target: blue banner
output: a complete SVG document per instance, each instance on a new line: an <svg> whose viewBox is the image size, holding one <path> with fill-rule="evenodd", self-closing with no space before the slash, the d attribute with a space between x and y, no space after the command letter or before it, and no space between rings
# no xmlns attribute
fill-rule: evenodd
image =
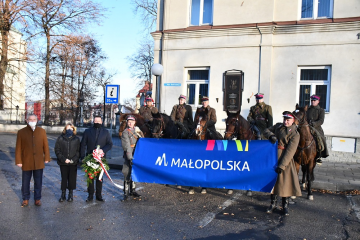
<svg viewBox="0 0 360 240"><path fill-rule="evenodd" d="M272 144L268 141L256 141L238 140L234 141L222 140L183 140L161 139L142 138L138 141L134 155L132 173L132 179L136 182L141 182L165 184L185 186L232 189L257 191L266 192L270 192L275 184L277 176L274 170L277 165L277 144Z"/></svg>

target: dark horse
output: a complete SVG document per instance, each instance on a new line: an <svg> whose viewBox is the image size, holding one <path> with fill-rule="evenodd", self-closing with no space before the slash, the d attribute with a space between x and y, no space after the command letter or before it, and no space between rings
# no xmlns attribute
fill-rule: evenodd
<svg viewBox="0 0 360 240"><path fill-rule="evenodd" d="M226 129L224 139L227 140L234 140L232 139L241 140L255 140L257 139L251 128L251 125L240 115L240 111L235 112L237 113L232 113L227 110ZM247 196L252 196L252 192L253 191L249 190L247 192ZM232 194L232 190L228 190L229 195L231 192Z"/></svg>
<svg viewBox="0 0 360 240"><path fill-rule="evenodd" d="M300 165L303 173L302 182L302 186L304 190L307 184L308 198L309 200L313 200L313 197L311 189L311 184L314 179L314 169L316 165L316 161L315 161L317 153L316 143L314 138L311 133L309 125L306 119L306 113L309 106L301 107L297 103L296 110L293 112L299 122L298 126L298 130L300 134L300 139L298 147L296 152L294 158L296 165L297 172L299 173ZM306 181L304 180L306 176Z"/></svg>
<svg viewBox="0 0 360 240"><path fill-rule="evenodd" d="M151 132L149 128L145 123L145 122L144 118L141 115L137 114L130 113L126 114L121 114L119 121L120 122L119 133L119 137L121 138L123 132L126 128L127 125L126 120L127 116L129 115L133 115L136 119L136 126L138 126L143 133L145 138L150 138L151 136Z"/></svg>
<svg viewBox="0 0 360 240"><path fill-rule="evenodd" d="M228 111L226 111L228 118L227 116L226 123L226 129L224 139L227 140L235 139L240 140L255 140L257 139L255 134L254 134L250 124L240 115L240 110L235 113L231 113Z"/></svg>
<svg viewBox="0 0 360 240"><path fill-rule="evenodd" d="M188 139L195 139L202 140L211 139L218 140L222 139L222 137L219 133L215 132L213 133L214 137L211 137L210 130L207 125L208 121L208 109L203 110L200 108L198 108L195 115L196 116L194 120L194 126L196 126L190 134Z"/></svg>
<svg viewBox="0 0 360 240"><path fill-rule="evenodd" d="M153 137L158 138L165 138L176 139L180 138L181 134L181 133L178 128L172 120L171 117L165 114L161 113L155 113L157 114L152 114L153 118L152 125L152 133Z"/></svg>

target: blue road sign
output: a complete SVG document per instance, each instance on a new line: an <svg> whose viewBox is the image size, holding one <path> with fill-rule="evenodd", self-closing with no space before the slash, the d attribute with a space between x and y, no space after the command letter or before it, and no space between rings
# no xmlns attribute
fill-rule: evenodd
<svg viewBox="0 0 360 240"><path fill-rule="evenodd" d="M181 83L164 83L164 86L173 86L178 87L176 86L181 86Z"/></svg>
<svg viewBox="0 0 360 240"><path fill-rule="evenodd" d="M119 102L120 89L120 85L106 85L105 98L105 103L116 104L120 103Z"/></svg>

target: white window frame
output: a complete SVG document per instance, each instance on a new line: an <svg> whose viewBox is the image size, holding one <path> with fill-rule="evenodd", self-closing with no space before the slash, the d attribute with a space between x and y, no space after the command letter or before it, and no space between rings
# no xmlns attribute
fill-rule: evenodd
<svg viewBox="0 0 360 240"><path fill-rule="evenodd" d="M311 89L310 96L316 94L316 86L319 85L327 85L327 95L325 112L328 113L330 112L330 102L331 82L331 66L329 65L325 65L321 66L298 66L297 81L298 79L297 96L297 101L300 102L300 86L303 85L311 85ZM300 80L301 74L301 70L303 69L327 69L328 71L328 79L326 80ZM320 101L324 101L324 99L320 99Z"/></svg>
<svg viewBox="0 0 360 240"><path fill-rule="evenodd" d="M185 91L187 95L187 92L188 84L195 84L195 97L194 104L189 104L188 102L188 98L187 101L186 102L192 107L193 111L194 112L195 112L197 108L202 106L202 105L197 103L199 103L199 96L197 93L199 92L200 84L208 84L208 95L210 92L210 87L209 83L210 75L210 67L197 67L195 68L185 68ZM208 70L208 79L206 80L190 80L188 79L189 71L192 70ZM189 99L189 96L187 96L188 97ZM208 97L210 97L209 95Z"/></svg>
<svg viewBox="0 0 360 240"><path fill-rule="evenodd" d="M199 24L197 25L192 25L191 23L192 7L192 0L190 0L189 3L190 14L189 15L189 26L201 26L212 25L213 23L214 4L214 0L212 0L212 8L211 19L211 23L207 23L203 24L203 14L204 0L200 0L200 7L199 20Z"/></svg>
<svg viewBox="0 0 360 240"><path fill-rule="evenodd" d="M302 13L302 0L299 0L299 19L302 20L319 19L324 19L333 18L333 12L334 4L334 0L330 0L330 16L328 17L318 17L318 1L322 1L320 0L313 0L313 17L309 18L303 18L301 17Z"/></svg>

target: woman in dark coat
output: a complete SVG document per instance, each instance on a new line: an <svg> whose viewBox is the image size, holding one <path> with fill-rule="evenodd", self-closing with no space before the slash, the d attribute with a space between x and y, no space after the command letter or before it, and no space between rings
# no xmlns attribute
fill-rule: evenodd
<svg viewBox="0 0 360 240"><path fill-rule="evenodd" d="M77 164L79 160L80 144L80 139L76 135L76 130L73 124L68 123L63 130L62 134L58 138L55 145L55 153L57 157L57 162L60 167L61 175L61 187L62 193L59 202L65 201L66 197L66 189L69 189L68 201L71 202L73 201L73 190L76 189L77 168Z"/></svg>

